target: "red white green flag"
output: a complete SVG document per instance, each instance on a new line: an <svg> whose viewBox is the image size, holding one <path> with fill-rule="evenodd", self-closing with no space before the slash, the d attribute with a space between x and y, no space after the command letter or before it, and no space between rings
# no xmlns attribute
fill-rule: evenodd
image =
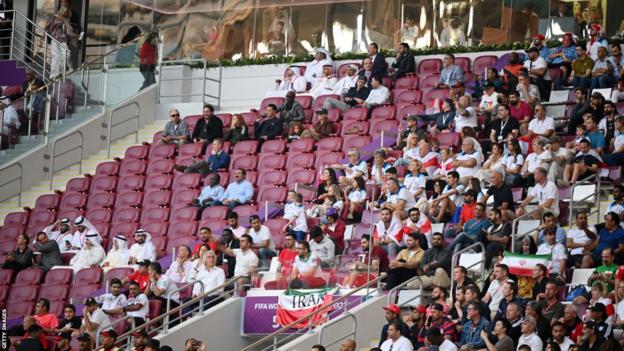
<svg viewBox="0 0 624 351"><path fill-rule="evenodd" d="M281 326L285 326L303 317L328 305L332 305L332 296L335 291L333 288L323 289L287 290L279 296L277 311L277 321ZM314 326L324 323L327 319L328 313L332 310L331 306L322 312L316 314L311 317L311 325ZM293 328L300 329L310 326L310 319L307 319L293 326Z"/></svg>
<svg viewBox="0 0 624 351"><path fill-rule="evenodd" d="M521 254L513 253L505 251L502 261L499 263L505 264L509 267L510 273L517 275L526 276L530 276L533 270L537 264L542 264L548 267L548 264L551 259L551 255L539 255Z"/></svg>

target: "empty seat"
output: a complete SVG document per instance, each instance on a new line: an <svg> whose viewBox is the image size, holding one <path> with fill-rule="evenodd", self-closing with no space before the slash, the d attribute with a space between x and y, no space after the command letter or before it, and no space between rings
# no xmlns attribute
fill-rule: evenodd
<svg viewBox="0 0 624 351"><path fill-rule="evenodd" d="M315 159L315 155L307 153L289 153L288 158L286 165L286 169L290 170L299 169L308 169L313 168Z"/></svg>
<svg viewBox="0 0 624 351"><path fill-rule="evenodd" d="M270 171L265 171L260 174L257 184L258 187L277 186L281 186L286 184L287 178L287 171L272 170L268 170Z"/></svg>
<svg viewBox="0 0 624 351"><path fill-rule="evenodd" d="M166 251L164 252L171 252L173 248L176 248L182 245L189 246L191 246L196 240L197 242L197 238L194 234L192 235L169 236L167 242L166 247Z"/></svg>
<svg viewBox="0 0 624 351"><path fill-rule="evenodd" d="M427 76L421 80L420 85L420 89L423 91L427 91L432 89L436 87L439 82L440 76L436 74L435 75L431 75Z"/></svg>
<svg viewBox="0 0 624 351"><path fill-rule="evenodd" d="M447 98L448 98L449 93L449 89L433 89L423 94L422 101L425 104L430 103L436 100L437 99L441 101Z"/></svg>
<svg viewBox="0 0 624 351"><path fill-rule="evenodd" d="M150 175L153 174L172 174L173 170L174 162L170 160L166 159L158 159L154 161L151 159L147 167L146 174Z"/></svg>
<svg viewBox="0 0 624 351"><path fill-rule="evenodd" d="M258 112L252 111L248 111L250 112L244 112L240 113L242 116L244 120L246 125L251 126L252 126L254 122L257 118L258 116Z"/></svg>
<svg viewBox="0 0 624 351"><path fill-rule="evenodd" d="M173 190L182 189L198 189L201 182L201 175L197 173L190 173L188 174L179 174L175 176L173 181L172 188Z"/></svg>
<svg viewBox="0 0 624 351"><path fill-rule="evenodd" d="M197 229L197 221L191 222L179 222L170 224L167 233L167 237L171 239L172 238L182 236L195 236Z"/></svg>
<svg viewBox="0 0 624 351"><path fill-rule="evenodd" d="M289 171L287 182L288 188L290 189L294 188L295 184L310 185L314 183L316 176L316 170L295 170L290 172Z"/></svg>
<svg viewBox="0 0 624 351"><path fill-rule="evenodd" d="M454 64L462 68L464 73L470 72L471 71L470 66L470 58L466 57L455 57ZM483 72L477 72L480 74Z"/></svg>
<svg viewBox="0 0 624 351"><path fill-rule="evenodd" d="M59 209L65 210L66 209L81 209L85 207L87 200L88 196L86 194L74 193L64 193L62 197L59 205Z"/></svg>
<svg viewBox="0 0 624 351"><path fill-rule="evenodd" d="M268 170L279 170L284 169L287 160L287 156L282 155L266 154L262 154L259 159L257 168L259 171ZM292 154L291 150L288 155Z"/></svg>
<svg viewBox="0 0 624 351"><path fill-rule="evenodd" d="M28 224L29 212L25 211L20 211L22 212L12 212L7 214L4 219L3 223L4 226L13 225L22 225L24 226Z"/></svg>
<svg viewBox="0 0 624 351"><path fill-rule="evenodd" d="M243 169L247 171L256 170L258 161L258 156L254 156L239 154L235 154L231 156L230 167L230 171L238 169Z"/></svg>
<svg viewBox="0 0 624 351"><path fill-rule="evenodd" d="M227 206L211 206L209 207L204 209L201 216L201 220L217 219L222 220L220 219L225 219L228 211L229 210Z"/></svg>
<svg viewBox="0 0 624 351"><path fill-rule="evenodd" d="M91 194L87 203L87 210L91 210L99 208L112 208L114 204L115 198L115 193L98 193L96 194Z"/></svg>
<svg viewBox="0 0 624 351"><path fill-rule="evenodd" d="M418 76L407 76L399 78L394 82L394 90L400 89L404 89L408 90L413 89L417 89L418 87L419 80Z"/></svg>
<svg viewBox="0 0 624 351"><path fill-rule="evenodd" d="M261 149L261 153L265 153L282 154L285 152L287 143L286 140L270 140L263 143Z"/></svg>
<svg viewBox="0 0 624 351"><path fill-rule="evenodd" d="M404 91L399 94L397 94L395 90L395 96L394 103L397 104L407 103L414 104L419 104L422 98L422 92L419 90L406 90L408 91Z"/></svg>
<svg viewBox="0 0 624 351"><path fill-rule="evenodd" d="M367 108L359 107L355 107L357 108L352 108L346 111L343 116L343 120L345 121L352 120L363 121L367 119L368 114L368 110Z"/></svg>
<svg viewBox="0 0 624 351"><path fill-rule="evenodd" d="M137 146L132 146L126 149L124 156L124 161L135 160L146 160L148 156L149 152L149 145L135 145Z"/></svg>
<svg viewBox="0 0 624 351"><path fill-rule="evenodd" d="M135 233L138 228L138 223L132 222L128 223L123 223L115 224L110 227L109 233L111 233L111 236L118 235L120 234L125 236L126 238L130 238L134 236Z"/></svg>
<svg viewBox="0 0 624 351"><path fill-rule="evenodd" d="M319 170L333 164L340 163L344 156L343 152L327 152L318 154L315 162L315 169Z"/></svg>
<svg viewBox="0 0 624 351"><path fill-rule="evenodd" d="M249 140L245 141L240 141L235 144L232 154L242 154L253 155L257 153L258 146L258 142L253 140Z"/></svg>
<svg viewBox="0 0 624 351"><path fill-rule="evenodd" d="M32 315L34 309L35 303L31 301L29 302L15 302L7 305L7 314L9 319L23 318L23 316Z"/></svg>
<svg viewBox="0 0 624 351"><path fill-rule="evenodd" d="M53 268L46 274L44 282L41 287L49 286L58 285L70 285L73 274L73 270L70 268Z"/></svg>
<svg viewBox="0 0 624 351"><path fill-rule="evenodd" d="M27 228L23 225L19 225L14 224L10 225L6 225L1 227L0 230L0 238L3 240L14 240L20 235L25 233L26 229Z"/></svg>
<svg viewBox="0 0 624 351"><path fill-rule="evenodd" d="M442 68L443 64L442 65L442 60L437 58L431 58L427 59L422 59L418 65L418 73L421 74L439 74Z"/></svg>
<svg viewBox="0 0 624 351"><path fill-rule="evenodd" d="M112 211L109 209L97 208L99 209L94 209L87 212L85 215L89 220L92 224L105 223L110 222L112 217Z"/></svg>
<svg viewBox="0 0 624 351"><path fill-rule="evenodd" d="M316 143L317 151L318 152L331 152L340 151L342 148L342 138L340 137L334 137L332 138L324 138L320 140Z"/></svg>
<svg viewBox="0 0 624 351"><path fill-rule="evenodd" d="M66 209L60 209L57 213L57 218L65 218L74 219L85 214L85 211L82 209L70 209L64 208Z"/></svg>
<svg viewBox="0 0 624 351"><path fill-rule="evenodd" d="M130 176L125 176L118 179L117 184L116 192L119 193L131 191L143 191L145 181L146 177L142 175L128 175Z"/></svg>
<svg viewBox="0 0 624 351"><path fill-rule="evenodd" d="M49 285L39 291L38 299L44 298L48 299L50 302L55 301L66 301L69 291L69 285Z"/></svg>
<svg viewBox="0 0 624 351"><path fill-rule="evenodd" d="M6 302L10 288L10 286L8 285L0 285L0 304L1 306L5 306L6 304Z"/></svg>
<svg viewBox="0 0 624 351"><path fill-rule="evenodd" d="M148 175L145 182L144 189L145 192L156 191L161 190L163 191L171 189L173 178L174 177L170 175L157 174L153 175Z"/></svg>
<svg viewBox="0 0 624 351"><path fill-rule="evenodd" d="M261 188L258 193L257 202L262 205L263 205L265 201L272 202L276 202L280 203L285 201L287 194L287 188L280 188L270 187L268 188Z"/></svg>
<svg viewBox="0 0 624 351"><path fill-rule="evenodd" d="M304 109L310 109L312 105L313 100L312 96L306 95L299 95L295 97L295 100L301 104Z"/></svg>
<svg viewBox="0 0 624 351"><path fill-rule="evenodd" d="M376 119L382 119L387 120L394 119L395 117L396 111L396 107L391 105L387 105L389 106L380 106L372 110L371 119L375 120Z"/></svg>
<svg viewBox="0 0 624 351"><path fill-rule="evenodd" d="M184 121L187 125L191 133L194 129L198 121L203 118L203 115L188 115L190 116L185 116L183 119Z"/></svg>
<svg viewBox="0 0 624 351"><path fill-rule="evenodd" d="M37 199L35 203L35 210L44 210L53 211L58 209L61 197L61 195L57 194L43 194L45 195L40 195Z"/></svg>
<svg viewBox="0 0 624 351"><path fill-rule="evenodd" d="M99 267L91 267L89 268L84 268L78 271L75 275L73 285L93 284L99 284L102 280L103 270Z"/></svg>
<svg viewBox="0 0 624 351"><path fill-rule="evenodd" d="M36 210L30 213L29 220L27 230L28 233L32 233L40 231L42 228L51 224L55 221L56 217L56 212L51 212L47 210Z"/></svg>
<svg viewBox="0 0 624 351"><path fill-rule="evenodd" d="M386 132L391 132L395 133L398 126L398 121L394 120L373 120L371 123L371 129L370 133L373 138L376 138L380 136L382 131L387 135ZM396 138L393 135L392 138ZM390 137L389 135L385 137Z"/></svg>
<svg viewBox="0 0 624 351"><path fill-rule="evenodd" d="M115 278L119 279L121 280L129 275L134 271L133 268L129 267L116 267L110 269L106 272L105 281L109 285L110 285L110 281Z"/></svg>
<svg viewBox="0 0 624 351"><path fill-rule="evenodd" d="M459 133L449 132L451 133L441 133L437 134L435 138L439 143L440 147L452 147L457 150L458 147L459 149L461 138L461 134Z"/></svg>
<svg viewBox="0 0 624 351"><path fill-rule="evenodd" d="M273 104L277 107L278 107L284 104L285 99L282 97L267 97L269 98L264 98L261 103L259 109L260 112L265 111L269 104Z"/></svg>
<svg viewBox="0 0 624 351"><path fill-rule="evenodd" d="M222 123L224 127L229 127L233 116L231 113L220 113L214 115L221 119Z"/></svg>
<svg viewBox="0 0 624 351"><path fill-rule="evenodd" d="M289 221L283 218L272 218L274 219L269 219L263 223L266 227L267 226L272 234L276 234L280 232L283 232L285 227L288 222Z"/></svg>
<svg viewBox="0 0 624 351"><path fill-rule="evenodd" d="M249 217L249 216L257 214L258 210L258 206L256 205L243 205L241 206L237 206L234 210L239 216L240 217Z"/></svg>
<svg viewBox="0 0 624 351"><path fill-rule="evenodd" d="M158 236L166 236L169 224L168 222L157 222L151 221L153 222L141 223L140 225L141 229L143 229L148 232L153 236L151 237Z"/></svg>
<svg viewBox="0 0 624 351"><path fill-rule="evenodd" d="M140 207L142 201L143 193L141 192L126 192L116 195L115 208L135 208Z"/></svg>
<svg viewBox="0 0 624 351"><path fill-rule="evenodd" d="M197 198L199 194L199 190L193 189L187 189L183 190L179 190L174 192L171 200L171 207L175 209L190 206L195 198Z"/></svg>
<svg viewBox="0 0 624 351"><path fill-rule="evenodd" d="M74 178L70 179L66 184L65 191L66 192L86 193L89 192L91 178L89 177L76 177L78 178Z"/></svg>
<svg viewBox="0 0 624 351"><path fill-rule="evenodd" d="M101 176L117 176L119 172L120 166L119 162L115 161L110 161L106 162L102 162L97 165L95 173L96 176L100 175Z"/></svg>
<svg viewBox="0 0 624 351"><path fill-rule="evenodd" d="M342 130L341 134L343 137L343 150L344 148L344 141L346 136L361 135L368 135L370 127L370 122L350 120L352 121L345 121Z"/></svg>
<svg viewBox="0 0 624 351"><path fill-rule="evenodd" d="M126 176L135 175L145 175L146 170L147 166L147 162L140 160L131 160L133 161L123 162L120 168L119 177L122 178Z"/></svg>
<svg viewBox="0 0 624 351"><path fill-rule="evenodd" d="M336 94L325 94L327 95L322 95L317 97L314 101L313 109L316 110L323 107L324 102L328 99L332 99L339 100L341 99L341 96Z"/></svg>
<svg viewBox="0 0 624 351"><path fill-rule="evenodd" d="M476 74L481 74L482 76L485 72L485 69L492 67L496 64L498 58L494 55L484 55L476 58L475 59L472 66L472 72Z"/></svg>
<svg viewBox="0 0 624 351"><path fill-rule="evenodd" d="M170 208L151 208L142 211L140 221L141 225L146 224L152 222L164 222L168 221L170 214Z"/></svg>
<svg viewBox="0 0 624 351"><path fill-rule="evenodd" d="M116 208L112 218L111 224L113 225L123 223L137 223L139 222L141 210L136 208Z"/></svg>
<svg viewBox="0 0 624 351"><path fill-rule="evenodd" d="M348 135L344 137L343 146L343 151L347 151L352 148L361 148L369 144L372 140L371 136L365 135L361 136L357 135Z"/></svg>
<svg viewBox="0 0 624 351"><path fill-rule="evenodd" d="M290 143L289 148L289 153L293 152L302 153L309 153L313 151L313 147L315 143L315 140L310 138L302 138L304 139L299 139L294 141Z"/></svg>
<svg viewBox="0 0 624 351"><path fill-rule="evenodd" d="M171 159L174 157L176 149L176 145L170 144L152 144L150 147L150 151L148 157L150 161L161 159Z"/></svg>
<svg viewBox="0 0 624 351"><path fill-rule="evenodd" d="M28 268L21 271L17 273L13 286L39 285L41 283L44 273L42 269L36 268Z"/></svg>
<svg viewBox="0 0 624 351"><path fill-rule="evenodd" d="M0 285L10 285L12 280L13 274L14 271L10 269L0 269Z"/></svg>
<svg viewBox="0 0 624 351"><path fill-rule="evenodd" d="M109 232L110 226L109 222L106 223L92 223L99 233L102 238L107 238Z"/></svg>
<svg viewBox="0 0 624 351"><path fill-rule="evenodd" d="M184 221L193 221L197 220L198 212L198 208L194 207L186 207L184 208L177 209L170 214L169 221L172 223Z"/></svg>
<svg viewBox="0 0 624 351"><path fill-rule="evenodd" d="M89 191L90 194L105 192L114 192L116 188L118 178L115 176L100 175L96 175L96 176L92 178Z"/></svg>
<svg viewBox="0 0 624 351"><path fill-rule="evenodd" d="M168 207L170 202L171 196L172 196L171 191L152 191L145 194L143 200L143 208L164 207Z"/></svg>
<svg viewBox="0 0 624 351"><path fill-rule="evenodd" d="M79 304L84 303L87 297L91 296L94 292L100 288L100 284L85 284L81 285L72 285L69 294L68 298L70 303Z"/></svg>

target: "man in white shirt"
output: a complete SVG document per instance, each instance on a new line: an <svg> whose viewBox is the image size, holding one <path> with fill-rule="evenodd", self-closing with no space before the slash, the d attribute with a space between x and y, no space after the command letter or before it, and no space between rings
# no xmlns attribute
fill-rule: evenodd
<svg viewBox="0 0 624 351"><path fill-rule="evenodd" d="M337 82L337 78L333 73L333 64L325 64L322 69L322 76L314 85L311 89L310 92L315 99L322 95L332 94L334 92L334 88Z"/></svg>
<svg viewBox="0 0 624 351"><path fill-rule="evenodd" d="M296 245L297 255L293 263L293 268L290 275L291 287L295 288L297 284L301 284L303 288L319 288L325 286L326 284L325 280L320 276L321 270L321 260L315 253L311 252L310 242L304 241L298 241Z"/></svg>
<svg viewBox="0 0 624 351"><path fill-rule="evenodd" d="M49 226L45 227L42 231L46 233L50 240L55 240L58 244L59 248L61 252L68 252L73 250L72 245L73 240L75 236L71 233L70 220L67 218L61 218L54 223ZM56 227L59 230L55 230Z"/></svg>
<svg viewBox="0 0 624 351"><path fill-rule="evenodd" d="M323 230L318 226L316 226L311 229L310 234L311 239L310 242L310 248L311 252L317 256L321 261L322 265L328 266L334 263L335 253L335 244L328 236L324 235Z"/></svg>
<svg viewBox="0 0 624 351"><path fill-rule="evenodd" d="M556 236L556 228L547 228L545 231L545 242L539 246L536 255L551 255L550 269L550 273L565 276L566 261L567 259L566 251L564 246L555 240Z"/></svg>
<svg viewBox="0 0 624 351"><path fill-rule="evenodd" d="M455 132L461 133L463 128L466 127L474 128L478 126L477 116L476 109L472 105L472 98L466 95L462 95L458 100L456 104L457 108L456 109L457 114L455 117Z"/></svg>
<svg viewBox="0 0 624 351"><path fill-rule="evenodd" d="M304 206L303 205L303 195L292 190L288 192L288 198L284 210L284 219L289 220L284 229L285 231L289 230L294 233L297 240L303 240L308 229Z"/></svg>
<svg viewBox="0 0 624 351"><path fill-rule="evenodd" d="M351 64L347 66L346 75L337 82L334 86L333 93L343 96L347 93L350 88L355 87L358 76L357 77L358 66Z"/></svg>
<svg viewBox="0 0 624 351"><path fill-rule="evenodd" d="M460 177L461 183L466 184L468 183L469 179L475 176L479 170L483 162L483 155L478 149L477 151L478 142L475 138L464 138L462 142L462 152L457 155L452 163Z"/></svg>
<svg viewBox="0 0 624 351"><path fill-rule="evenodd" d="M482 299L483 303L488 303L491 315L491 320L495 317L500 303L504 297L503 292L503 286L505 282L509 279L509 270L507 265L501 264L497 264L494 269L492 282L491 282L485 295Z"/></svg>
<svg viewBox="0 0 624 351"><path fill-rule="evenodd" d="M541 339L536 332L536 320L532 317L526 317L523 322L521 326L521 331L522 333L518 341L518 350L521 345L528 345L531 349L531 351L539 351L543 350L543 343Z"/></svg>
<svg viewBox="0 0 624 351"><path fill-rule="evenodd" d="M408 217L408 210L416 205L416 202L414 198L407 189L400 184L399 180L395 178L391 178L386 181L383 191L385 196L385 202L381 203L380 207L386 208L390 208L394 213L397 216L402 220Z"/></svg>
<svg viewBox="0 0 624 351"><path fill-rule="evenodd" d="M177 286L174 282L170 281L163 273L159 262L152 262L149 267L150 282L147 286L144 293L149 297L161 300L163 304L161 311L166 311L167 307L172 308L178 307L180 303L180 298ZM169 300L169 306L166 305Z"/></svg>
<svg viewBox="0 0 624 351"><path fill-rule="evenodd" d="M368 166L365 160L360 160L360 154L359 149L355 148L350 148L347 155L348 160L348 164L334 164L329 167L335 169L344 171L344 175L340 178L345 177L348 179L352 179L358 176L362 176L364 180L368 180Z"/></svg>
<svg viewBox="0 0 624 351"><path fill-rule="evenodd" d="M398 320L396 320L389 323L387 334L388 334L388 339L383 342L380 347L381 351L413 351L414 348L410 340L401 334L401 327Z"/></svg>
<svg viewBox="0 0 624 351"><path fill-rule="evenodd" d="M240 238L241 236L247 232L247 228L240 225L238 221L238 214L234 211L229 211L227 215L227 221L229 226L228 229L230 229L236 238Z"/></svg>
<svg viewBox="0 0 624 351"><path fill-rule="evenodd" d="M141 292L138 282L131 281L128 288L129 290L127 302L126 306L123 309L129 317L134 318L136 327L144 324L148 317L149 313L149 301L146 295Z"/></svg>
<svg viewBox="0 0 624 351"><path fill-rule="evenodd" d="M84 301L83 317L83 321L80 330L81 333L85 332L89 334L93 340L95 338L95 334L101 326L109 325L111 322L110 318L100 309L98 304L94 297L89 297Z"/></svg>
<svg viewBox="0 0 624 351"><path fill-rule="evenodd" d="M372 88L367 99L366 100L363 105L364 107L368 108L381 105L387 101L390 95L388 88L382 85L382 77L373 77L371 81L371 86Z"/></svg>
<svg viewBox="0 0 624 351"><path fill-rule="evenodd" d="M536 183L532 190L529 192L527 196L517 208L516 215L520 216L531 211L526 206L534 200L538 202L537 208L540 208L544 212L552 212L555 216L559 216L559 208L558 189L555 184L547 179L547 171L541 167L537 167L534 172L535 181ZM534 215L534 219L539 219L542 215L539 212Z"/></svg>
<svg viewBox="0 0 624 351"><path fill-rule="evenodd" d="M528 129L528 136L531 137L540 136L545 137L549 137L554 134L555 130L555 126L554 119L550 117L546 117L546 111L545 107L540 104L537 104L534 109L535 111L535 117L529 122Z"/></svg>
<svg viewBox="0 0 624 351"><path fill-rule="evenodd" d="M527 50L528 55L528 59L524 63L524 67L528 70L529 76L531 80L539 89L542 100L545 100L549 97L546 94L548 89L545 79L547 75L547 63L545 59L541 57L539 49L535 47L532 47Z"/></svg>
<svg viewBox="0 0 624 351"><path fill-rule="evenodd" d="M583 257L585 251L590 251L591 243L597 238L596 234L596 230L594 226L588 226L588 216L586 211L579 211L576 215L576 228L569 229L566 240L566 247L569 251L570 255L570 259L569 266L575 266L580 267Z"/></svg>
<svg viewBox="0 0 624 351"><path fill-rule="evenodd" d="M478 107L478 111L483 114L488 116L492 114L495 108L498 104L498 94L495 90L495 87L493 83L489 81L486 81L483 87L484 88L484 92L482 96Z"/></svg>
<svg viewBox="0 0 624 351"><path fill-rule="evenodd" d="M242 276L239 280L239 286L250 282L251 277L255 272L257 268L259 260L258 258L251 248L253 240L249 234L243 234L240 239L240 248L236 248L234 249L228 248L222 244L219 247L219 251L223 252L227 255L236 257L236 264L234 270L234 276Z"/></svg>
<svg viewBox="0 0 624 351"><path fill-rule="evenodd" d="M19 118L17 112L14 107L8 98L5 99L0 101L0 116L2 116L2 128L1 133L8 137L10 130L10 128L13 127L18 130L20 126Z"/></svg>
<svg viewBox="0 0 624 351"><path fill-rule="evenodd" d="M151 235L146 231L142 229L138 229L135 233L135 242L130 248L128 263L134 265L143 260L156 261L156 249L154 245L151 241Z"/></svg>
<svg viewBox="0 0 624 351"><path fill-rule="evenodd" d="M274 242L273 242L270 230L267 226L262 225L259 216L255 215L251 215L249 219L251 226L246 233L251 237L252 241L252 248L259 250L259 255L262 260L266 259L270 259L276 255Z"/></svg>
<svg viewBox="0 0 624 351"><path fill-rule="evenodd" d="M96 242L101 243L102 239L97 229L87 218L83 216L78 216L74 221L75 227L76 225L76 230L73 235L72 247L76 250L78 250L82 248L84 244L85 240L88 235L96 234L96 237L92 237L92 242Z"/></svg>
<svg viewBox="0 0 624 351"><path fill-rule="evenodd" d="M318 48L315 53L314 60L307 65L306 70L304 76L307 82L314 84L322 77L323 66L330 64L331 66L332 61L328 51L323 48Z"/></svg>
<svg viewBox="0 0 624 351"><path fill-rule="evenodd" d="M95 299L102 305L103 312L109 315L114 316L121 314L124 311L120 310L127 305L127 300L126 296L121 293L122 288L122 284L121 280L115 278L111 280L110 287L110 292L102 295Z"/></svg>
<svg viewBox="0 0 624 351"><path fill-rule="evenodd" d="M558 321L552 324L552 340L559 345L561 351L567 351L574 343L566 334L566 329L563 323Z"/></svg>

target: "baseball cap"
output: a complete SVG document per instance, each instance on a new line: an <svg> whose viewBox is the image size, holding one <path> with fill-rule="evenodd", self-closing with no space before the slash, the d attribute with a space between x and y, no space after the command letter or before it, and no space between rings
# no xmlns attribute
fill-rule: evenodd
<svg viewBox="0 0 624 351"><path fill-rule="evenodd" d="M413 307L412 310L416 310L416 312L423 314L427 313L426 312L426 308L423 304L419 304L419 305Z"/></svg>
<svg viewBox="0 0 624 351"><path fill-rule="evenodd" d="M89 297L85 300L84 305L88 306L92 305L96 305L97 303L97 302L93 297Z"/></svg>
<svg viewBox="0 0 624 351"><path fill-rule="evenodd" d="M133 333L132 334L133 337L143 337L147 338L149 337L147 331L144 329L142 329L138 331Z"/></svg>
<svg viewBox="0 0 624 351"><path fill-rule="evenodd" d="M324 108L320 108L315 111L318 114L328 114L328 110Z"/></svg>
<svg viewBox="0 0 624 351"><path fill-rule="evenodd" d="M400 316L401 312L400 307L395 304L390 304L388 305L383 307L383 309L394 313L398 316Z"/></svg>
<svg viewBox="0 0 624 351"><path fill-rule="evenodd" d="M533 37L533 39L544 41L545 40L545 36L541 34L535 34Z"/></svg>
<svg viewBox="0 0 624 351"><path fill-rule="evenodd" d="M485 89L489 88L493 88L496 86L490 81L486 80L483 86Z"/></svg>
<svg viewBox="0 0 624 351"><path fill-rule="evenodd" d="M76 338L80 341L85 340L86 340L90 341L91 339L90 335L87 333L85 332L81 334Z"/></svg>
<svg viewBox="0 0 624 351"><path fill-rule="evenodd" d="M338 215L338 212L336 208L334 207L330 207L330 208L326 210L326 216L331 216Z"/></svg>
<svg viewBox="0 0 624 351"><path fill-rule="evenodd" d="M146 259L145 260L139 261L137 264L140 266L149 266L151 263L151 261Z"/></svg>
<svg viewBox="0 0 624 351"><path fill-rule="evenodd" d="M100 335L107 337L113 337L111 338L116 339L118 335L117 334L113 329L109 329L101 332Z"/></svg>

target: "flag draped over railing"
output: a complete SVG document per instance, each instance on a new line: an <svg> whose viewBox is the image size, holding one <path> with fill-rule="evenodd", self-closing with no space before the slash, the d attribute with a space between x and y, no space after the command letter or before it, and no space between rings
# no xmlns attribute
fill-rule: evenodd
<svg viewBox="0 0 624 351"><path fill-rule="evenodd" d="M548 267L551 259L551 255L539 255L523 254L513 253L505 251L502 261L500 263L506 264L509 267L510 273L517 275L526 276L531 276L533 270L537 264L542 264Z"/></svg>
<svg viewBox="0 0 624 351"><path fill-rule="evenodd" d="M287 290L279 296L277 311L277 321L280 325L285 326L299 319L332 303L332 296L336 289L329 288L325 289ZM311 325L314 326L324 323L327 319L327 315L331 311L331 307L326 310L311 317ZM304 328L310 325L310 320L305 320L292 327L298 329Z"/></svg>

